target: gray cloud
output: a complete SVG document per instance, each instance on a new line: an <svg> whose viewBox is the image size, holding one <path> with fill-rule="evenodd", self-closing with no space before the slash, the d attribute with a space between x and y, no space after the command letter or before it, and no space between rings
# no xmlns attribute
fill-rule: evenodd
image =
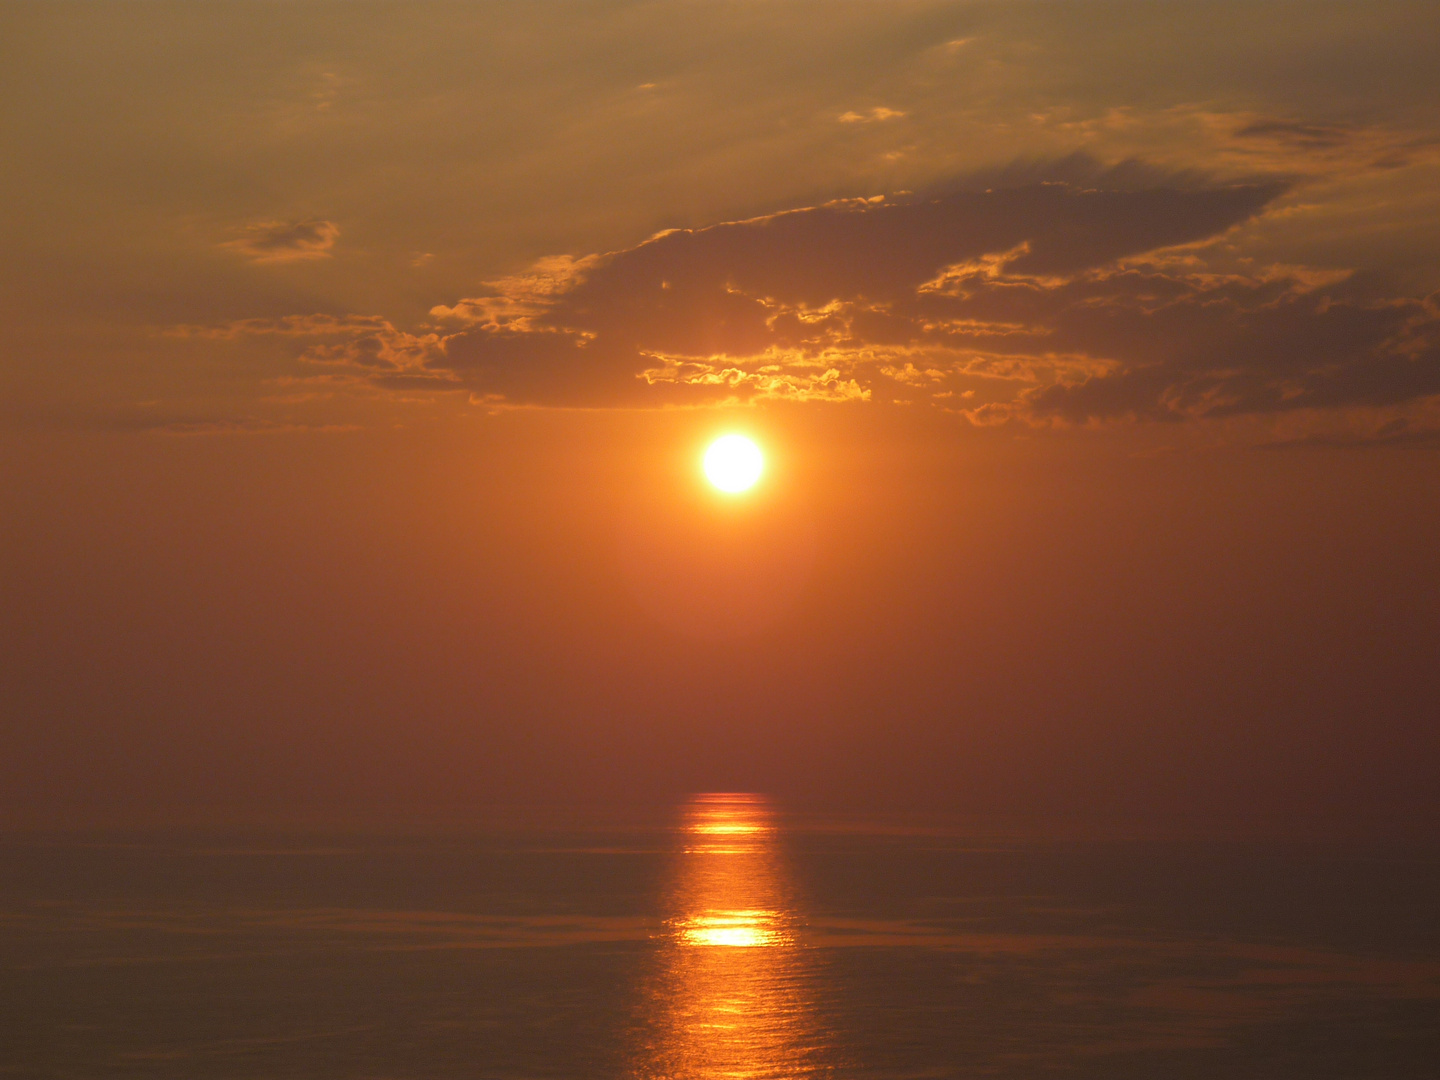
<svg viewBox="0 0 1440 1080"><path fill-rule="evenodd" d="M236 252L256 263L272 263L302 261L329 258L340 231L334 223L326 220L311 219L292 222L273 221L256 223L246 226L241 237L219 245L224 249Z"/></svg>
<svg viewBox="0 0 1440 1080"><path fill-rule="evenodd" d="M455 328L433 361L481 395L526 404L632 404L762 397L835 400L874 397L896 370L958 373L978 360L963 349L1017 359L1008 367L1099 370L1110 361L1083 349L1061 357L1044 341L1053 331L1036 323L1055 287L1128 257L1211 238L1256 214L1283 190L1278 183L1100 189L1057 180L986 190L963 190L897 199L854 199L700 229L665 232L632 249L578 260L548 260L531 273L495 283L492 293L434 310ZM981 310L1013 283L1024 283L1034 301L1002 317ZM985 282L987 294L978 304L966 282ZM1042 350L1016 353L1019 342Z"/></svg>
<svg viewBox="0 0 1440 1080"><path fill-rule="evenodd" d="M626 407L760 400L926 402L984 424L1011 421L1078 424L1126 419L1172 420L1402 405L1440 393L1440 306L1435 298L1394 296L1365 275L1290 268L1243 268L1221 250L1226 233L1261 214L1288 188L1275 179L1225 184L1130 163L1105 171L1083 157L1048 165L1018 166L925 194L851 199L702 228L664 232L632 248L600 255L550 257L470 298L432 309L439 325L429 333L410 334L377 317L306 317L240 324L212 333L311 336L304 359L349 370L376 387L463 390L491 404Z"/></svg>
<svg viewBox="0 0 1440 1080"><path fill-rule="evenodd" d="M1345 145L1355 140L1355 132L1348 127L1332 124L1319 124L1294 121L1272 120L1249 123L1234 133L1240 138L1267 139L1292 144L1303 149L1329 149Z"/></svg>

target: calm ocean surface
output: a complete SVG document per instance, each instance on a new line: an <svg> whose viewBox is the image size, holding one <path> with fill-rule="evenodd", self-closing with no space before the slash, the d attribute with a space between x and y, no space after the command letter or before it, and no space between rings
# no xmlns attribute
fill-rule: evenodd
<svg viewBox="0 0 1440 1080"><path fill-rule="evenodd" d="M147 833L0 837L0 1075L9 1078L663 1078L949 1077L1180 1078L1440 1077L1440 854L1408 846L985 842L947 831L890 829L789 819L756 795L700 795L652 826L508 828L462 834Z"/></svg>

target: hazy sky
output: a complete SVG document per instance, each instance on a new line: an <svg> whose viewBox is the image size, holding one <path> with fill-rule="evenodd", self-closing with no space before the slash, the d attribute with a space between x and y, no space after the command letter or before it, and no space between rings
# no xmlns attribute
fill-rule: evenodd
<svg viewBox="0 0 1440 1080"><path fill-rule="evenodd" d="M1008 820L1232 827L1415 827L1439 816L1440 714L1440 17L1433 3L1185 3L2 4L0 16L0 815L18 821L460 815L509 801L654 799L697 788L763 788L800 803L951 810ZM733 429L763 444L770 470L754 494L728 502L703 487L697 459L710 438Z"/></svg>

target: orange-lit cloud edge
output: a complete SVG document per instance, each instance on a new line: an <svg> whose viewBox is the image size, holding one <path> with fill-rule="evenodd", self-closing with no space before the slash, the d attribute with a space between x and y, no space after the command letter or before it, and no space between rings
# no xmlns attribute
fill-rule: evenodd
<svg viewBox="0 0 1440 1080"><path fill-rule="evenodd" d="M470 296L432 306L431 321L408 329L381 315L301 314L168 329L171 336L232 340L260 337L293 339L314 383L404 397L456 394L486 409L690 407L774 402L931 407L973 427L1069 428L1143 422L1263 420L1283 438L1366 442L1432 438L1440 426L1440 297L1400 293L1373 271L1255 264L1236 243L1237 232L1269 215L1306 178L1272 173L1227 180L1126 162L1111 168L1077 155L1060 161L979 174L922 192L839 200L702 228L664 231L630 248L601 254L548 256ZM1341 149L1385 169L1398 151L1357 132L1255 122L1238 135L1333 158Z"/></svg>

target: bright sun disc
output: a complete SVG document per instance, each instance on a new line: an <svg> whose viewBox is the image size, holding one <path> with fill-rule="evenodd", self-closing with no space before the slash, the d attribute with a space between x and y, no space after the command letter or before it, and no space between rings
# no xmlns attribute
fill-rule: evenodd
<svg viewBox="0 0 1440 1080"><path fill-rule="evenodd" d="M703 464L705 475L716 488L729 493L737 493L748 489L758 480L763 469L763 458L759 449L751 440L739 435L726 435L715 441L706 452Z"/></svg>

